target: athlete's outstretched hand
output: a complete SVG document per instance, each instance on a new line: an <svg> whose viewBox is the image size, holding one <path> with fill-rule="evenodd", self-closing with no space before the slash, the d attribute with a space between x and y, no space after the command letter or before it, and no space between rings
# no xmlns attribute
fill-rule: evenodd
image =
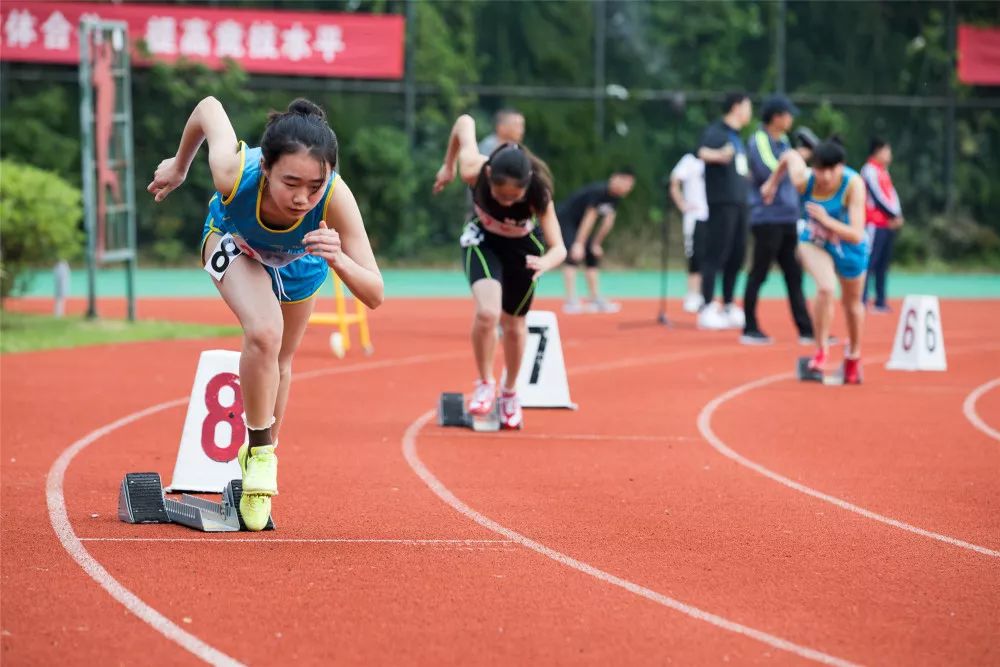
<svg viewBox="0 0 1000 667"><path fill-rule="evenodd" d="M303 242L307 253L324 258L331 268L336 268L342 260L343 255L340 237L338 232L329 228L323 219L318 229L309 232L303 236Z"/></svg>
<svg viewBox="0 0 1000 667"><path fill-rule="evenodd" d="M172 157L161 161L154 174L153 180L147 187L147 191L153 195L156 202L162 201L172 191L181 185L186 178L186 174L179 171L176 166L176 158Z"/></svg>
<svg viewBox="0 0 1000 667"><path fill-rule="evenodd" d="M545 272L550 268L543 257L535 255L527 255L525 259L526 261L526 267L534 271L532 278L532 280L536 280Z"/></svg>
<svg viewBox="0 0 1000 667"><path fill-rule="evenodd" d="M433 193L436 194L440 192L455 179L455 170L454 165L450 166L444 163L437 173L433 189Z"/></svg>

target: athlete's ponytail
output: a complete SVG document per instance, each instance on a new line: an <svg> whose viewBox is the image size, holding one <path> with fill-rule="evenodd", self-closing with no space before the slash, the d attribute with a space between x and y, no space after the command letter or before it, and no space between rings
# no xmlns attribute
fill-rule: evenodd
<svg viewBox="0 0 1000 667"><path fill-rule="evenodd" d="M337 166L338 154L338 142L335 134L327 123L325 111L316 104L304 98L297 98L291 102L285 112L269 112L267 124L260 142L264 164L268 169L284 154L293 153L306 149L312 156L333 168Z"/></svg>

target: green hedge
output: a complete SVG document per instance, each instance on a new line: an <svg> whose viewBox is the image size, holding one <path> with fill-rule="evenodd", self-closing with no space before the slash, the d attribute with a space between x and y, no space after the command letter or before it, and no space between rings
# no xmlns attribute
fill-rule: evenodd
<svg viewBox="0 0 1000 667"><path fill-rule="evenodd" d="M5 160L0 162L0 297L4 298L24 290L27 277L26 268L43 264L51 264L61 260L71 260L80 255L85 237L79 224L82 217L81 192L54 173L26 165Z"/></svg>

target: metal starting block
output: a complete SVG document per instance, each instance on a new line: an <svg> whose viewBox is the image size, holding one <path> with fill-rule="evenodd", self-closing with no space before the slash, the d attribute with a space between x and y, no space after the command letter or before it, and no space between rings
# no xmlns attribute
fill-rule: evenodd
<svg viewBox="0 0 1000 667"><path fill-rule="evenodd" d="M844 377L843 366L837 371L831 374L825 374L821 371L809 368L810 357L800 357L798 360L796 373L797 377L800 381L815 382L830 386L838 386L844 384Z"/></svg>
<svg viewBox="0 0 1000 667"><path fill-rule="evenodd" d="M242 493L242 481L238 479L231 480L224 489L219 503L182 493L180 500L165 498L159 474L155 472L135 473L127 473L121 483L118 507L119 520L130 523L178 523L205 532L231 532L247 530L238 507ZM265 530L275 529L273 521L270 517Z"/></svg>
<svg viewBox="0 0 1000 667"><path fill-rule="evenodd" d="M493 409L485 415L471 415L466 411L464 395L460 393L447 392L440 395L438 413L438 423L442 426L466 427L478 432L499 431L500 425L498 401L494 403Z"/></svg>

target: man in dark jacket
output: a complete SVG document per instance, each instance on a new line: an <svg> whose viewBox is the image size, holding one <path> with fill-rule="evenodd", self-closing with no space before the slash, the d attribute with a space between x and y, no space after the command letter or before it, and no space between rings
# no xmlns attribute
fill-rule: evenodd
<svg viewBox="0 0 1000 667"><path fill-rule="evenodd" d="M750 195L750 228L754 241L752 266L749 273L744 295L745 323L740 342L750 345L766 345L773 341L760 328L756 310L760 288L767 278L771 265L777 261L783 273L792 316L801 340L813 338L813 330L802 288L802 269L795 255L798 239L797 222L800 217L799 194L786 175L781 182L773 202L769 205L763 202L759 189L776 167L781 154L791 149L786 134L791 128L798 110L785 96L776 95L766 99L762 107L762 125L752 136L748 148L752 185Z"/></svg>

